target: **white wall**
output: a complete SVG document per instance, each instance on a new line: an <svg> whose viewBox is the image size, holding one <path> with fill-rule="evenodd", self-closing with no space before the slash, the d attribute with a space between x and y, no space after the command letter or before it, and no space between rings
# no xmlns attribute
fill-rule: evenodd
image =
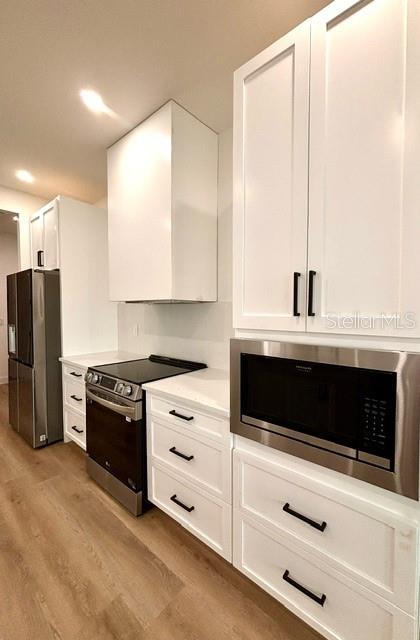
<svg viewBox="0 0 420 640"><path fill-rule="evenodd" d="M6 276L17 271L18 267L18 257L17 234L0 233L0 384L7 383L8 377L8 359L7 336L7 283Z"/></svg>
<svg viewBox="0 0 420 640"><path fill-rule="evenodd" d="M227 369L229 365L229 340L232 335L232 198L232 129L219 135L219 176L218 199L218 302L201 304L119 304L119 349L146 354L153 353L205 362L212 367Z"/></svg>
<svg viewBox="0 0 420 640"><path fill-rule="evenodd" d="M0 186L0 209L9 212L19 214L19 268L22 269L30 268L30 248L29 219L31 214L44 205L47 201L38 197L19 191Z"/></svg>

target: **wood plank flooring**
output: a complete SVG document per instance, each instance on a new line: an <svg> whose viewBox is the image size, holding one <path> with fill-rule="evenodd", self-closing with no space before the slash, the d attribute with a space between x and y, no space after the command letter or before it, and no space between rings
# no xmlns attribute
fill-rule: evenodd
<svg viewBox="0 0 420 640"><path fill-rule="evenodd" d="M7 386L0 387L0 640L237 640L319 640L320 636L155 507L142 517L135 519L95 485L85 473L85 454L74 444L57 444L35 452L8 427Z"/></svg>

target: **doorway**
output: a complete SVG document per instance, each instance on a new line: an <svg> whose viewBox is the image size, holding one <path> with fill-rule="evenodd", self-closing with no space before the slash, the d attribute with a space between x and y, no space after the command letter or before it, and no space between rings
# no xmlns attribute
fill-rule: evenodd
<svg viewBox="0 0 420 640"><path fill-rule="evenodd" d="M18 271L19 266L18 249L18 230L19 218L17 214L12 213L0 210L0 385L7 384L8 380L8 343L7 320L7 275Z"/></svg>

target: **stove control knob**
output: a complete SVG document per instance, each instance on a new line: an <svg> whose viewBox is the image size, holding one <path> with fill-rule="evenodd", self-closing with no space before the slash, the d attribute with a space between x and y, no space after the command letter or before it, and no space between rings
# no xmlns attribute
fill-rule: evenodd
<svg viewBox="0 0 420 640"><path fill-rule="evenodd" d="M116 392L120 394L123 394L124 390L124 384L122 383L118 383L116 387Z"/></svg>
<svg viewBox="0 0 420 640"><path fill-rule="evenodd" d="M93 376L92 372L88 372L85 377L85 381L89 383L92 381Z"/></svg>
<svg viewBox="0 0 420 640"><path fill-rule="evenodd" d="M124 387L123 394L123 395L127 397L133 394L133 389L131 385L127 385Z"/></svg>
<svg viewBox="0 0 420 640"><path fill-rule="evenodd" d="M95 385L96 384L99 382L99 375L95 373L96 374L93 374L92 381Z"/></svg>

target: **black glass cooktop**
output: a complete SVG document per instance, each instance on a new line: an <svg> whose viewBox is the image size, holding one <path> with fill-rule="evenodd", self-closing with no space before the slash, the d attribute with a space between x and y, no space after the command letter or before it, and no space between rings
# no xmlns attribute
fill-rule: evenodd
<svg viewBox="0 0 420 640"><path fill-rule="evenodd" d="M149 358L92 367L90 370L128 382L139 385L161 379L201 369L206 368L205 364L170 358L163 356L151 355Z"/></svg>

